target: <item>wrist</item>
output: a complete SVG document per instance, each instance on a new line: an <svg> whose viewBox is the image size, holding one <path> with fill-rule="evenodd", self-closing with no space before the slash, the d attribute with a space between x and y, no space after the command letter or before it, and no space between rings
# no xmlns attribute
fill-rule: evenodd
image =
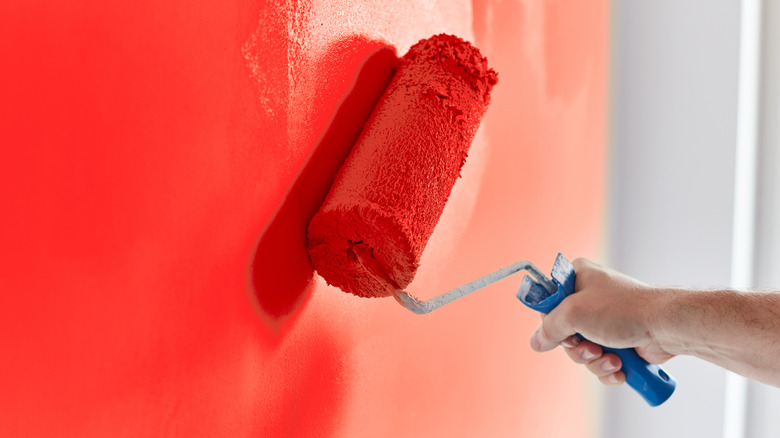
<svg viewBox="0 0 780 438"><path fill-rule="evenodd" d="M690 354L695 347L689 340L697 338L687 331L692 328L685 328L686 315L692 308L688 300L687 291L671 288L651 288L651 297L648 315L647 326L651 341L659 348L671 356Z"/></svg>
<svg viewBox="0 0 780 438"><path fill-rule="evenodd" d="M719 307L728 307L727 303L735 291L697 290L667 288L669 289L657 289L657 315L653 324L653 336L660 347L670 354L675 355L688 355L708 359L720 349L719 340L712 337L710 331L714 328L710 325L714 323L727 324L729 321L723 319L723 314L715 309ZM712 320L713 315L720 315L718 323Z"/></svg>

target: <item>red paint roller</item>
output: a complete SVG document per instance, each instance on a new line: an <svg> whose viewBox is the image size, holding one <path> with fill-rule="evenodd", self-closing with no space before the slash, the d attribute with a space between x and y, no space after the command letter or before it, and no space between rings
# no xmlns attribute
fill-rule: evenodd
<svg viewBox="0 0 780 438"><path fill-rule="evenodd" d="M405 288L414 278L423 251L439 219L466 158L469 147L489 103L491 87L497 82L497 74L487 66L487 61L474 46L458 37L443 34L419 41L403 57L395 75L364 127L362 133L336 177L323 205L310 222L308 230L308 253L317 272L330 284L361 297L390 297L395 290Z"/></svg>
<svg viewBox="0 0 780 438"><path fill-rule="evenodd" d="M337 175L324 203L308 225L308 250L313 265L326 281L356 295L367 297L394 296L401 305L415 313L425 314L499 280L524 270L537 280L526 276L517 295L518 299L532 309L547 313L574 291L575 273L570 263L560 254L556 260L550 280L529 261L521 261L426 301L420 301L404 291L415 275L422 252L436 225L467 155L468 149L489 102L490 91L497 78L477 49L457 37L438 35L414 44L403 58L396 74L365 126L359 139ZM632 349L606 349L620 356L627 382L653 406L663 403L675 391L676 381L657 365L650 365Z"/></svg>

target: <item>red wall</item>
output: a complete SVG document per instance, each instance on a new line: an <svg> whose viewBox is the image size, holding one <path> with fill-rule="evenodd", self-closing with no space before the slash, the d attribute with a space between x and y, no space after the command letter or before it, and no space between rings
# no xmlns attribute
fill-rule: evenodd
<svg viewBox="0 0 780 438"><path fill-rule="evenodd" d="M328 287L313 274L303 251L304 226L392 71L396 57L421 38L445 31L475 42L500 74L493 101L441 224L430 243L411 291L425 298L520 259L531 259L548 270L557 251L594 257L601 241L606 127L607 2L567 2L563 0L377 1L146 1L130 2L5 0L0 7L0 202L0 435L51 436L519 436L580 436L593 425L583 371L569 363L561 352L537 356L527 345L539 318L513 298L520 278L501 283L425 317L410 314L390 299L361 299Z"/></svg>

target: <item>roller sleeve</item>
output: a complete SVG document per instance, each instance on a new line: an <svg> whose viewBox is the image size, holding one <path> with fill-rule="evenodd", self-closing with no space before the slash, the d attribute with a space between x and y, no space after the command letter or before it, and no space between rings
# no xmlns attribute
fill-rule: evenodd
<svg viewBox="0 0 780 438"><path fill-rule="evenodd" d="M491 87L497 82L497 74L487 66L487 60L469 43L453 36L441 34L418 42L404 56L393 79L371 115L355 145L337 175L325 201L310 223L308 230L308 250L313 266L327 282L353 294L365 297L390 296L389 287L405 288L414 278L423 251L439 219L467 156L469 147L489 103ZM368 267L361 260L371 259Z"/></svg>

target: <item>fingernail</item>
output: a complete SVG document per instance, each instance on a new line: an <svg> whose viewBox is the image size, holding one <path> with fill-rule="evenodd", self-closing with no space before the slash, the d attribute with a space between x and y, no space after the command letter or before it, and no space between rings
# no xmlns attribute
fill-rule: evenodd
<svg viewBox="0 0 780 438"><path fill-rule="evenodd" d="M588 350L584 350L582 354L582 358L587 361L593 360L594 359L598 357L596 354Z"/></svg>
<svg viewBox="0 0 780 438"><path fill-rule="evenodd" d="M601 368L605 371L613 371L617 370L617 367L613 365L610 361L605 360L602 364Z"/></svg>
<svg viewBox="0 0 780 438"><path fill-rule="evenodd" d="M581 342L581 338L580 337L575 335L568 338L562 342L563 347L571 348L575 347Z"/></svg>
<svg viewBox="0 0 780 438"><path fill-rule="evenodd" d="M605 378L609 384L618 384L619 382L615 374L611 374L605 377Z"/></svg>

